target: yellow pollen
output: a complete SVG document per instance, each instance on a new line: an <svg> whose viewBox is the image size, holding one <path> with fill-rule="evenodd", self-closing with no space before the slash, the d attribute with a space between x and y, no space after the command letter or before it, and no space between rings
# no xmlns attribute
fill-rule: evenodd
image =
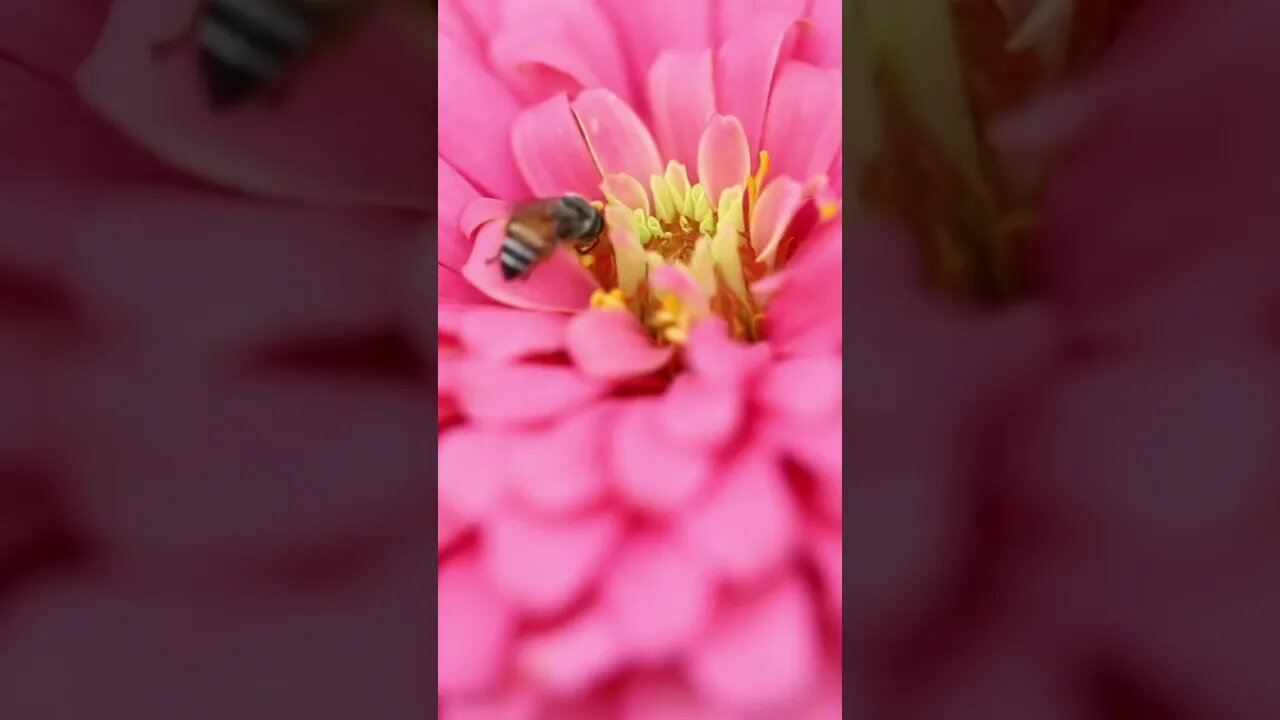
<svg viewBox="0 0 1280 720"><path fill-rule="evenodd" d="M821 219L825 221L834 218L839 212L839 202L831 201L821 204L819 210Z"/></svg>
<svg viewBox="0 0 1280 720"><path fill-rule="evenodd" d="M621 289L616 288L607 291L600 289L596 289L593 293L590 299L590 308L600 310L619 310L626 311L627 308L625 296Z"/></svg>
<svg viewBox="0 0 1280 720"><path fill-rule="evenodd" d="M674 344L683 344L687 340L689 327L691 320L691 315L679 297L673 293L666 292L658 294L659 309L652 313L650 317L650 325L656 330L659 341Z"/></svg>

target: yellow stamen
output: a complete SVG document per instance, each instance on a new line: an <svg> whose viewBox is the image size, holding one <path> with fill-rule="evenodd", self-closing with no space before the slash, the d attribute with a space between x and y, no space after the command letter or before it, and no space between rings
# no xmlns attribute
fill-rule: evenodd
<svg viewBox="0 0 1280 720"><path fill-rule="evenodd" d="M823 203L819 206L820 218L825 221L834 218L839 212L840 204L835 201L828 201L830 202Z"/></svg>
<svg viewBox="0 0 1280 720"><path fill-rule="evenodd" d="M770 157L768 151L762 149L759 152L759 162L757 172L752 176L748 178L747 183L750 201L753 206L759 193L763 188L765 179L769 170L770 164Z"/></svg>

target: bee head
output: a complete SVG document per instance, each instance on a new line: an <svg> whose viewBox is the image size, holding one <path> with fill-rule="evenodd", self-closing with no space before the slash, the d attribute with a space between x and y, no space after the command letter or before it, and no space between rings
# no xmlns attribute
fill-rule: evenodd
<svg viewBox="0 0 1280 720"><path fill-rule="evenodd" d="M558 233L564 237L579 238L586 238L598 236L603 228L603 220L599 212L586 200L580 196L571 194L563 197L556 205L553 211L556 221Z"/></svg>

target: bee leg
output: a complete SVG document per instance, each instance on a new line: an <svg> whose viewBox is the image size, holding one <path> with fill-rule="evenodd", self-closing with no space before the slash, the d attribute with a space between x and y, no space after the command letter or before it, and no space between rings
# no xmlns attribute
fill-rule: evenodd
<svg viewBox="0 0 1280 720"><path fill-rule="evenodd" d="M200 7L196 8L181 31L169 37L156 40L150 45L150 52L153 58L160 58L170 55L174 52L192 44L196 38L201 18Z"/></svg>

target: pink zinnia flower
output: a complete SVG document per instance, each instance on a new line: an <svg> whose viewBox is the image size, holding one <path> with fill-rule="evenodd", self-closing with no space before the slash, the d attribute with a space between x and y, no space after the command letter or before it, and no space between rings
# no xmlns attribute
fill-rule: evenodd
<svg viewBox="0 0 1280 720"><path fill-rule="evenodd" d="M747 9L732 3L602 3L568 0L552 3L443 3L440 12L439 411L440 693L444 717L724 717L815 718L840 716L841 434L840 3L769 3ZM510 203L573 192L600 204L607 235L586 257L560 251L523 281L507 282L494 263Z"/></svg>

